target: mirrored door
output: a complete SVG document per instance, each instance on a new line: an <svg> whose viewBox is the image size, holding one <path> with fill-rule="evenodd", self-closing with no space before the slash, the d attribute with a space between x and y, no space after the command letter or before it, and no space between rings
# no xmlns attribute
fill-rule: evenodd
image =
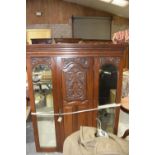
<svg viewBox="0 0 155 155"><path fill-rule="evenodd" d="M108 108L101 109L97 112L97 116L101 122L102 129L108 132L116 132L114 130L118 124L118 108L115 107L117 100L119 93L118 95L119 88L118 90L119 76L120 58L116 57L103 57L96 59L95 63L98 69L98 73L96 73L96 79L98 79L98 95L97 93L98 98L97 99L98 107L106 107Z"/></svg>
<svg viewBox="0 0 155 155"><path fill-rule="evenodd" d="M59 139L58 136L58 128L57 116L54 116L54 113L58 113L58 104L55 104L56 100L56 87L54 83L54 80L56 76L55 73L55 67L54 69L55 64L54 59L53 59L49 57L40 57L38 58L32 58L28 59L30 65L28 65L29 73L29 78L31 94L31 108L33 125L34 131L34 135L36 147L36 150L39 151L47 152L56 151L58 148Z"/></svg>
<svg viewBox="0 0 155 155"><path fill-rule="evenodd" d="M37 116L38 136L39 138L40 147L56 147L55 125L55 124L53 115L46 116L46 114L54 114L54 109L53 94L52 75L51 68L46 64L38 64L33 68L32 73L33 87L35 102L36 112L41 115L39 116L38 114Z"/></svg>
<svg viewBox="0 0 155 155"><path fill-rule="evenodd" d="M116 98L117 82L117 67L112 64L104 64L100 66L99 73L99 106L110 104L112 104L116 102ZM115 113L115 109L113 108L109 108L105 109L99 110L98 114L98 118L99 118L101 122L102 128L103 129L109 132L113 132L114 124Z"/></svg>

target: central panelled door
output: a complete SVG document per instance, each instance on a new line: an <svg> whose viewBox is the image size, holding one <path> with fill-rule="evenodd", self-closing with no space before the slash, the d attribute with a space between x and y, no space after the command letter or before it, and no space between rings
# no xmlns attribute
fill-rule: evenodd
<svg viewBox="0 0 155 155"><path fill-rule="evenodd" d="M74 112L93 108L95 106L93 103L93 59L89 57L74 57L70 58L61 58L61 67L62 79L61 77L62 83L62 111L66 113ZM93 126L95 125L94 118L96 113L94 112L82 112L84 113L72 114L63 116L64 130L64 138L65 138L74 132L80 129L80 126Z"/></svg>

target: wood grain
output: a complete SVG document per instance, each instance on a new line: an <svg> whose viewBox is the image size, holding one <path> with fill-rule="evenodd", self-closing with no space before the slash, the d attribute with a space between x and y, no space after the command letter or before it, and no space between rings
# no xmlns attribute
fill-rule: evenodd
<svg viewBox="0 0 155 155"><path fill-rule="evenodd" d="M112 14L102 11L100 11L86 7L80 5L62 1L63 0L27 0L26 7L26 19L27 25L30 24L64 24L68 23L72 16L112 16ZM42 12L42 16L36 16L35 13L36 11L40 11Z"/></svg>
<svg viewBox="0 0 155 155"><path fill-rule="evenodd" d="M102 44L96 44L91 43L79 44L59 44L51 45L47 44L27 45L27 52L26 50L27 58L27 68L28 78L29 94L31 107L31 111L35 113L35 108L33 88L32 81L32 67L33 65L31 60L35 57L37 61L50 65L51 63L53 89L54 105L54 110L57 114L60 110L63 112L69 112L91 108L96 108L98 105L98 97L99 75L100 61L99 61L101 57L111 60L110 64L111 63L117 63L118 73L117 90L116 103L120 103L121 99L122 78L123 66L123 58L126 45L120 44L114 44L110 43ZM61 123L56 122L58 118L56 115L55 120L57 145L57 147L53 148L46 148L40 147L38 133L37 120L36 116L32 116L33 125L35 142L37 151L42 152L62 151L64 141L66 137L79 129L81 125L96 126L96 122L97 112L88 112L79 114L63 116L63 119ZM75 67L79 73L85 71L86 75L86 80L83 81L86 83L86 93L84 98L80 99L79 100L78 96L72 100L66 98L66 91L67 87L65 87L66 83L65 75L63 71L64 67L66 72L70 72L69 67ZM115 111L114 133L117 133L120 108L118 107ZM51 62L47 61L46 57L50 58ZM75 94L78 93L78 89L75 90ZM78 81L77 76L75 81Z"/></svg>

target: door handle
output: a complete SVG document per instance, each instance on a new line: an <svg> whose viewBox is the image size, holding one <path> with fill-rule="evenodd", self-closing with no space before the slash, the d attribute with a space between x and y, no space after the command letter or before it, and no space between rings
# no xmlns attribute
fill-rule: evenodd
<svg viewBox="0 0 155 155"><path fill-rule="evenodd" d="M59 109L59 116L57 120L57 122L61 123L62 121L62 116L61 109Z"/></svg>

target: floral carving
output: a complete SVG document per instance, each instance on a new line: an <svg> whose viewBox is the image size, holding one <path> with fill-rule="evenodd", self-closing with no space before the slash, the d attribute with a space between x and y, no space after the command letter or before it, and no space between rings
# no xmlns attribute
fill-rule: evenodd
<svg viewBox="0 0 155 155"><path fill-rule="evenodd" d="M65 60L64 63L65 68L63 69L65 78L66 96L66 100L70 101L79 100L85 100L86 98L86 72L87 70L83 67L88 67L88 59L78 58L78 60L75 59L77 58L73 58L73 59L68 60L63 59ZM66 63L68 62L69 64ZM78 64L80 63L81 65ZM81 59L83 60L80 60Z"/></svg>
<svg viewBox="0 0 155 155"><path fill-rule="evenodd" d="M81 65L86 68L88 68L89 64L89 60L88 62L89 58L65 58L67 59L63 59L64 64L64 68L65 68L72 63L80 64Z"/></svg>
<svg viewBox="0 0 155 155"><path fill-rule="evenodd" d="M31 61L32 67L33 67L38 64L48 64L49 67L51 64L51 58L49 57L33 57L32 59L31 57Z"/></svg>

